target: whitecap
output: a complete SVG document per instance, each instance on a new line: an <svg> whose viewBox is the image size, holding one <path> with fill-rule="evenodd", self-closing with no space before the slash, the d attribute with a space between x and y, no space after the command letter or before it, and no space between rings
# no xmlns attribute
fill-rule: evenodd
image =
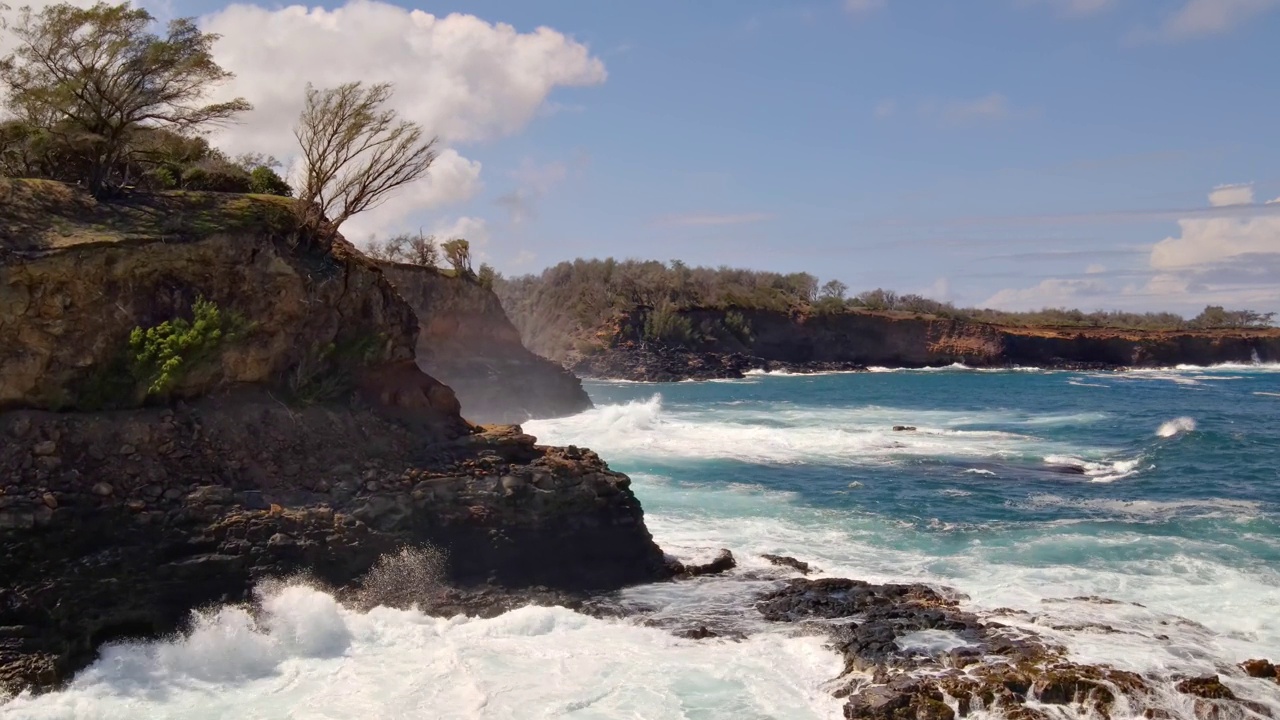
<svg viewBox="0 0 1280 720"><path fill-rule="evenodd" d="M1184 416L1170 420L1162 424L1156 431L1156 435L1163 438L1170 438L1182 433L1194 432L1197 428L1197 423L1193 418Z"/></svg>

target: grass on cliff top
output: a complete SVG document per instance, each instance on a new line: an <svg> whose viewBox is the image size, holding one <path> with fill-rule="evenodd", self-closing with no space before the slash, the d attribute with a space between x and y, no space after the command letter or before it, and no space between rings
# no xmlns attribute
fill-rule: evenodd
<svg viewBox="0 0 1280 720"><path fill-rule="evenodd" d="M286 228L292 221L290 199L271 195L178 191L150 194L141 193L109 202L96 200L80 188L63 183L46 180L0 178L0 249L21 250L57 249L87 244L133 241L176 241L195 240L215 234L242 230L261 231L274 228Z"/></svg>

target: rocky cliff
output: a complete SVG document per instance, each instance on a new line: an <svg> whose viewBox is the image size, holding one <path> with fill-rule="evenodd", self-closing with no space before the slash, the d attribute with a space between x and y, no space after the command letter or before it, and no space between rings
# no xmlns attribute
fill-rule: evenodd
<svg viewBox="0 0 1280 720"><path fill-rule="evenodd" d="M439 590L428 579L509 589L537 586L568 592L605 590L669 575L625 476L612 472L589 451L540 448L516 427L482 429L463 420L453 391L418 368L414 349L422 346L417 316L379 269L340 239L328 243L295 232L287 206L266 197L181 193L101 205L61 184L0 181L0 688L52 687L89 661L104 641L171 631L202 603L249 600L256 582L301 571L339 588L353 588L385 552L431 544L445 560L403 568L402 602Z"/></svg>
<svg viewBox="0 0 1280 720"><path fill-rule="evenodd" d="M861 312L810 314L744 310L730 323L722 310L690 310L682 313L693 333L690 339L665 343L644 342L644 313L625 315L604 333L606 346L599 352L569 361L583 375L642 380L672 380L693 377L735 377L749 369L854 369L867 366L910 367L942 366L957 363L975 367L1023 366L1101 369L1168 366L1182 364L1209 365L1230 362L1280 362L1280 329L1181 331L1144 331L1097 328L1016 328L941 318Z"/></svg>
<svg viewBox="0 0 1280 720"><path fill-rule="evenodd" d="M420 266L383 262L380 267L418 317L417 361L422 369L454 389L466 417L477 422L522 422L528 419L566 416L591 408L591 402L577 377L561 366L527 350L494 293L476 283Z"/></svg>

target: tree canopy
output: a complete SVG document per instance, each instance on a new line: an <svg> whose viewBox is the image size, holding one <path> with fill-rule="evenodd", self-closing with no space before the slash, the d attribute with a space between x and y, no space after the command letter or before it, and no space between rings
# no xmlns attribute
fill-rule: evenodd
<svg viewBox="0 0 1280 720"><path fill-rule="evenodd" d="M40 148L56 162L74 166L74 172L91 193L100 197L129 182L140 135L149 130L164 129L180 135L230 120L251 107L243 98L217 103L202 102L216 86L233 77L213 60L211 49L218 36L200 31L192 18L172 20L163 38L148 31L155 19L144 9L131 7L127 2L116 5L100 3L86 9L62 2L37 12L28 7L21 9L17 20L9 29L18 42L16 52L0 61L0 84L20 128L8 127L10 141L21 140L25 156Z"/></svg>

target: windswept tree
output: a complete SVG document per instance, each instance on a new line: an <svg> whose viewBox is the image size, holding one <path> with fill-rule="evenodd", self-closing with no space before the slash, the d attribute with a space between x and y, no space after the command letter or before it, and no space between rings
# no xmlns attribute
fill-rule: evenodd
<svg viewBox="0 0 1280 720"><path fill-rule="evenodd" d="M393 88L387 83L368 85L354 81L331 89L319 89L308 84L304 107L295 130L304 163L298 198L304 222L312 228L319 228L322 219L327 219L333 232L353 215L381 205L393 191L424 176L435 158L436 138L426 139L422 128L416 123L398 118L396 111L385 107Z"/></svg>
<svg viewBox="0 0 1280 720"><path fill-rule="evenodd" d="M441 246L446 259L459 277L469 277L474 274L472 269L469 242L461 238L456 238L445 242Z"/></svg>
<svg viewBox="0 0 1280 720"><path fill-rule="evenodd" d="M66 3L49 6L37 13L29 7L22 8L10 29L18 44L14 53L0 61L0 82L12 112L49 134L77 168L76 177L97 197L125 182L136 134L149 128L162 128L183 134L221 123L252 107L242 99L207 104L203 102L213 89L233 76L215 62L210 49L219 36L201 32L191 18L173 20L162 37L148 31L155 19L145 10L125 3L114 5L100 3L86 9Z"/></svg>

